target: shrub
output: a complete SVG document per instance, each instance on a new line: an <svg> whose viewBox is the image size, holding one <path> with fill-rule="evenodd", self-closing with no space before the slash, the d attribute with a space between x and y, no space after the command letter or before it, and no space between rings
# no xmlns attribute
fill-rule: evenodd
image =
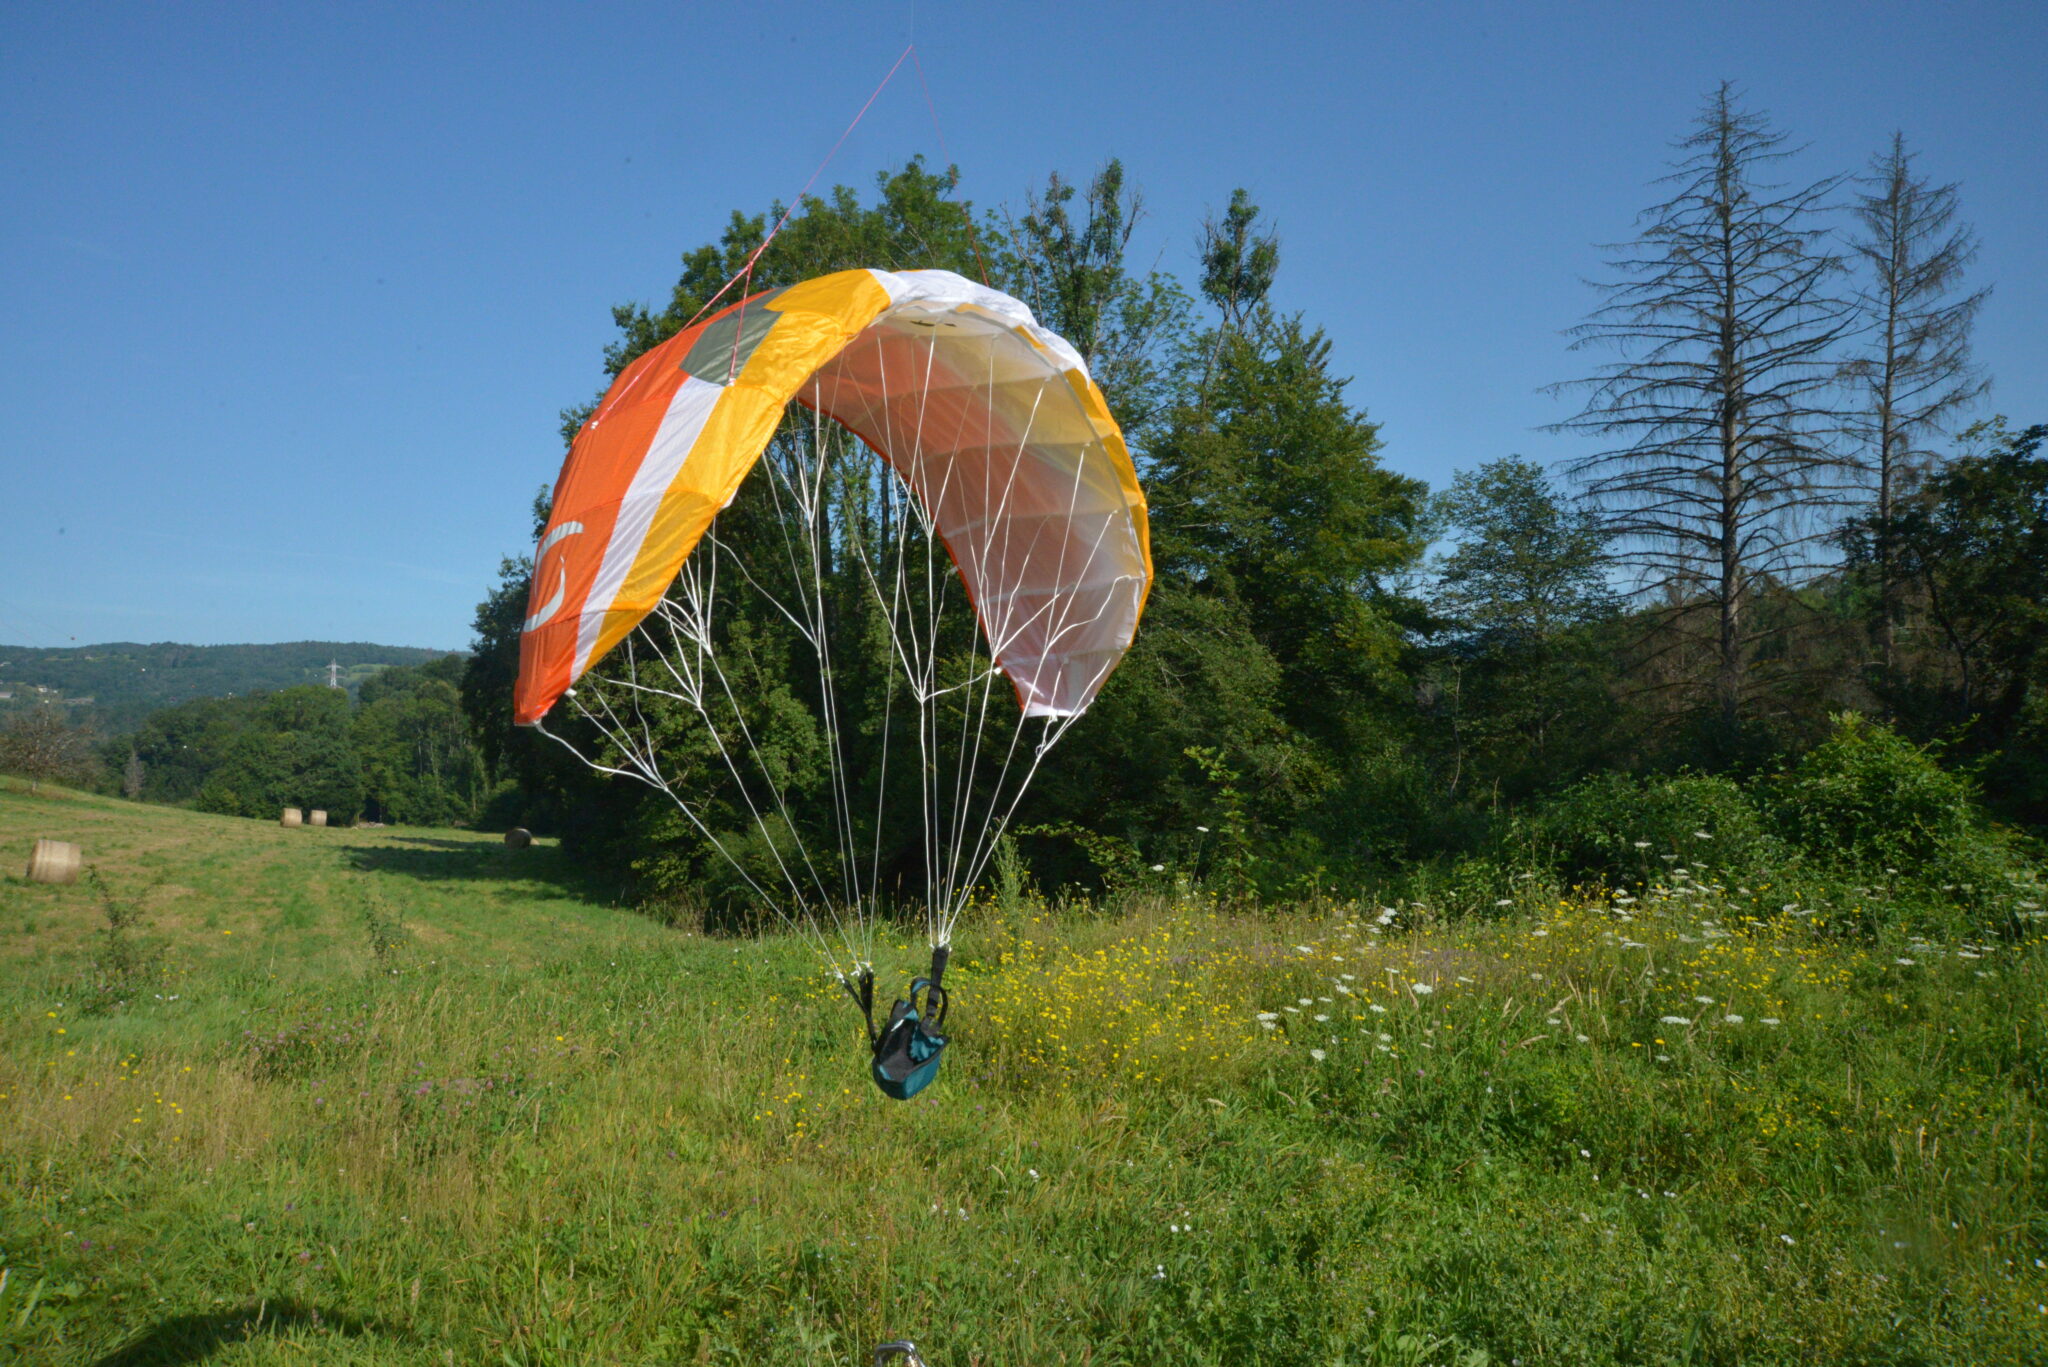
<svg viewBox="0 0 2048 1367"><path fill-rule="evenodd" d="M1847 712L1835 718L1831 736L1770 783L1768 790L1777 827L1818 861L1941 895L1934 900L1970 904L1997 901L2016 882L2028 881L2033 873L2018 843L1988 823L1970 780L1941 768L1931 753L1877 722Z"/></svg>
<svg viewBox="0 0 2048 1367"><path fill-rule="evenodd" d="M1836 716L1831 736L1769 785L1778 827L1796 844L1850 865L1871 870L1893 867L1913 876L1983 838L1987 830L1968 781L1941 769L1930 754L1884 726L1851 712Z"/></svg>
<svg viewBox="0 0 2048 1367"><path fill-rule="evenodd" d="M1691 865L1737 876L1783 864L1791 855L1774 836L1753 797L1732 779L1689 773L1648 778L1610 773L1589 778L1512 822L1506 839L1511 863L1550 871L1568 883L1637 884L1664 872L1674 857Z"/></svg>
<svg viewBox="0 0 2048 1367"><path fill-rule="evenodd" d="M514 780L500 780L485 795L473 824L477 830L500 833L515 827L522 827L541 833L553 834L552 829L543 829L549 824L539 819L542 814L542 802L528 795Z"/></svg>
<svg viewBox="0 0 2048 1367"><path fill-rule="evenodd" d="M86 879L101 904L106 921L89 962L80 1002L84 1015L109 1014L126 1006L164 978L164 955L162 947L146 940L142 935L146 922L140 900L117 895L95 866L87 866Z"/></svg>

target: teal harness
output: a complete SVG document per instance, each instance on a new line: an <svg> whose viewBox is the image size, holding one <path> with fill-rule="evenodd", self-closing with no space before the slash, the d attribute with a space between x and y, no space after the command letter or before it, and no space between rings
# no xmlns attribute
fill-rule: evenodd
<svg viewBox="0 0 2048 1367"><path fill-rule="evenodd" d="M872 969L863 971L857 980L842 983L863 1011L872 1056L871 1073L879 1089L895 1100L908 1100L936 1079L947 1039L941 1032L950 1000L941 984L950 949L947 945L934 949L929 976L914 979L905 998L896 1000L886 1023L878 1030L873 1017L874 983Z"/></svg>

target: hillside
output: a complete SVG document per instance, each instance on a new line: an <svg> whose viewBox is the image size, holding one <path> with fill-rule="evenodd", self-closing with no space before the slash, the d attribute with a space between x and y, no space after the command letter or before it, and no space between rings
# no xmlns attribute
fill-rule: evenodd
<svg viewBox="0 0 2048 1367"><path fill-rule="evenodd" d="M351 689L383 667L419 664L453 652L358 642L299 642L205 646L119 642L64 648L40 648L0 645L0 695L0 711L40 698L62 702L73 715L113 734L132 728L157 709L199 697L238 695L328 681L330 662L340 664L339 682Z"/></svg>

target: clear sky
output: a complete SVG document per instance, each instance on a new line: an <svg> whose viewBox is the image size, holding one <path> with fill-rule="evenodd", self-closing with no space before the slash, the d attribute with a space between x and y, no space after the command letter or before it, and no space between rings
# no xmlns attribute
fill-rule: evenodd
<svg viewBox="0 0 2048 1367"><path fill-rule="evenodd" d="M1983 244L1974 279L1996 285L1976 342L1996 384L1988 410L2048 422L2048 4L2020 3L1423 4L805 3L632 4L0 5L0 505L0 644L338 639L459 648L502 554L524 550L530 497L560 466L557 411L596 392L612 303L666 298L682 250L716 236L730 210L793 196L913 36L964 195L980 205L1016 204L1054 168L1078 178L1118 155L1146 193L1135 261L1190 275L1198 222L1243 184L1283 234L1277 301L1327 328L1353 400L1381 422L1389 465L1431 482L1511 451L1555 461L1576 448L1537 429L1569 411L1539 388L1586 372L1561 333L1589 310L1601 243L1624 238L1705 91L1726 77L1808 148L1794 175L1855 169L1901 128L1934 178L1957 181ZM920 151L942 161L923 93L906 67L820 182L861 185Z"/></svg>

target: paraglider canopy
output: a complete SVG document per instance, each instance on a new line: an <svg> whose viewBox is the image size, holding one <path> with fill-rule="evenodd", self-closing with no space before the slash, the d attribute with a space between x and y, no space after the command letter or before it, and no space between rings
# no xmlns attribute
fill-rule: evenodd
<svg viewBox="0 0 2048 1367"><path fill-rule="evenodd" d="M1025 717L1070 718L1085 710L1131 642L1152 578L1145 502L1119 429L1078 353L1035 321L1021 302L946 271L851 270L754 295L644 353L622 372L572 445L556 487L551 516L538 544L515 698L515 721L537 725L561 696L652 611L772 438L792 400L840 423L891 465L952 557L996 664L1013 685Z"/></svg>

